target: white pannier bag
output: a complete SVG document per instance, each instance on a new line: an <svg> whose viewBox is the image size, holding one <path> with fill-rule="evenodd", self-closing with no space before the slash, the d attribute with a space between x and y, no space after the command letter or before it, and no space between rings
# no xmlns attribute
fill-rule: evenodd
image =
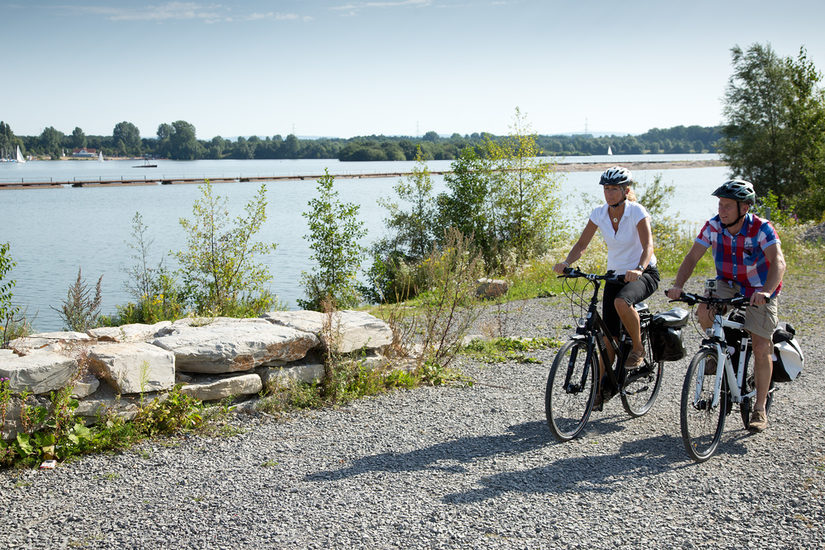
<svg viewBox="0 0 825 550"><path fill-rule="evenodd" d="M789 382L795 380L802 370L804 365L804 355L798 342L795 338L795 330L789 323L780 323L773 335L774 348L772 356L773 364L773 371L772 378L774 382Z"/></svg>

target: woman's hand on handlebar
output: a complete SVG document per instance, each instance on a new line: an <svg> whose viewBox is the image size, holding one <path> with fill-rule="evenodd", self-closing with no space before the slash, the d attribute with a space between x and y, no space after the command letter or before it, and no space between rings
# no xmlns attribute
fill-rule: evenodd
<svg viewBox="0 0 825 550"><path fill-rule="evenodd" d="M560 274L564 274L565 269L569 268L569 264L565 262L559 262L554 265L553 269L556 273Z"/></svg>
<svg viewBox="0 0 825 550"><path fill-rule="evenodd" d="M638 280L642 274L641 270L632 269L626 271L624 275L624 282L630 282Z"/></svg>

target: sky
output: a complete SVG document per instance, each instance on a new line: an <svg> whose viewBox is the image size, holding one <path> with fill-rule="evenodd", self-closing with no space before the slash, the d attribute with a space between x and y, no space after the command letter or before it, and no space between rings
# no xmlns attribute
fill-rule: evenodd
<svg viewBox="0 0 825 550"><path fill-rule="evenodd" d="M650 129L684 125L720 125L725 88L731 72L730 48L768 42L780 56L796 56L802 45L817 68L825 70L825 2L815 0L762 1L695 0L691 2L571 0L276 0L198 1L0 0L0 33L4 50L0 79L0 117L18 135L39 135L48 125L68 134L78 126L88 135L110 135L118 121L135 123L143 137L155 137L158 125L184 119L195 126L198 138L285 135L342 137L376 134L418 136L432 130L440 134L509 133L517 107L533 131L540 134L582 133L640 134Z"/></svg>

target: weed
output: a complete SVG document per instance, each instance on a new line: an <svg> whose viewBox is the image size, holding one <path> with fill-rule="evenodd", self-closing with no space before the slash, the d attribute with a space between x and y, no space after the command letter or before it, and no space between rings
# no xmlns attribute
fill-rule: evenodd
<svg viewBox="0 0 825 550"><path fill-rule="evenodd" d="M69 287L66 298L60 309L52 307L62 318L67 329L75 331L84 332L97 326L100 315L100 310L102 299L101 290L102 274L98 280L93 294L83 278L81 268L79 268L77 278L74 284Z"/></svg>
<svg viewBox="0 0 825 550"><path fill-rule="evenodd" d="M551 338L529 338L525 339L511 338L497 338L492 340L475 340L462 349L462 353L477 360L489 363L496 363L510 361L522 363L541 363L537 359L527 356L524 352L542 349L551 349L560 347L561 342Z"/></svg>

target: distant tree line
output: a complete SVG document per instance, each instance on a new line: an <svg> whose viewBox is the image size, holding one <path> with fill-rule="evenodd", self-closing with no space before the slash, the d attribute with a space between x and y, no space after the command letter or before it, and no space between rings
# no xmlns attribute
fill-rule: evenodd
<svg viewBox="0 0 825 550"><path fill-rule="evenodd" d="M487 133L459 134L443 137L431 130L421 137L406 137L377 135L348 138L300 139L294 135L265 137L239 137L234 140L216 136L209 140L197 139L195 125L181 120L159 125L154 138L141 138L139 129L132 123L125 121L118 123L110 136L87 135L77 126L69 135L51 127L46 128L37 136L15 136L10 126L0 121L0 151L15 151L18 144L25 155L57 159L81 148L93 148L108 156L145 156L178 160L217 159L310 159L333 158L345 161L416 160L418 147L426 160L456 160L464 149L471 147L480 155L485 155L486 141L500 142L504 137ZM568 135L541 135L536 137L536 144L542 156L567 156L605 154L609 148L616 154L673 153L700 153L717 152L716 145L721 136L721 127L678 126L668 129L653 129L641 135L594 136L590 134Z"/></svg>

